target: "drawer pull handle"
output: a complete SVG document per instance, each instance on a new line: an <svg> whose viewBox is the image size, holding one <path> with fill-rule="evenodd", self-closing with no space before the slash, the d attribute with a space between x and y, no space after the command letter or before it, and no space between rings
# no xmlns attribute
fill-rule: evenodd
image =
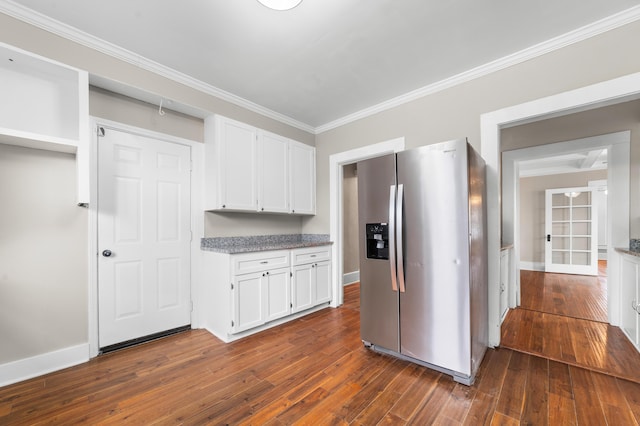
<svg viewBox="0 0 640 426"><path fill-rule="evenodd" d="M268 264L268 261L261 261L260 264Z"/></svg>
<svg viewBox="0 0 640 426"><path fill-rule="evenodd" d="M317 257L315 256L317 255L314 254L310 255L310 257Z"/></svg>

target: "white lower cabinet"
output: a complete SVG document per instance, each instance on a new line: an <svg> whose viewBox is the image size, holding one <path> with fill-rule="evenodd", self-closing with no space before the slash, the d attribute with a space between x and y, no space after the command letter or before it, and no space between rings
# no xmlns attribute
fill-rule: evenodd
<svg viewBox="0 0 640 426"><path fill-rule="evenodd" d="M295 313L329 301L331 300L331 250L330 246L320 246L322 247L305 248L292 250L292 268L293 272L292 287L292 312Z"/></svg>
<svg viewBox="0 0 640 426"><path fill-rule="evenodd" d="M232 294L233 311L232 332L240 332L264 324L265 313L263 308L264 302L262 287L262 273L252 273L243 275L235 276L231 294Z"/></svg>
<svg viewBox="0 0 640 426"><path fill-rule="evenodd" d="M232 292L233 309L232 332L236 333L250 329L290 314L290 268L281 268L265 271L234 276Z"/></svg>
<svg viewBox="0 0 640 426"><path fill-rule="evenodd" d="M629 255L621 255L621 278L622 282L621 297L621 327L623 331L635 346L640 350L640 337L639 333L640 313L640 307L638 307L638 300L640 283L639 280L640 258Z"/></svg>
<svg viewBox="0 0 640 426"><path fill-rule="evenodd" d="M263 282L265 298L265 322L272 321L286 316L291 313L291 272L289 268L283 268L266 272L266 277L263 278Z"/></svg>
<svg viewBox="0 0 640 426"><path fill-rule="evenodd" d="M203 251L205 284L203 290L203 302L198 306L204 327L224 341L230 341L315 311L331 300L331 246L239 254L225 254Z"/></svg>

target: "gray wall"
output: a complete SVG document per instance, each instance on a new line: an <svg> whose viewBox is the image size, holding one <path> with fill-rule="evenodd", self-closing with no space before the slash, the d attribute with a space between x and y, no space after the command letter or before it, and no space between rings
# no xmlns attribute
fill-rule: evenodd
<svg viewBox="0 0 640 426"><path fill-rule="evenodd" d="M88 334L87 317L87 210L76 206L76 172L74 155L4 145L0 145L0 247L0 364L68 347L86 343Z"/></svg>
<svg viewBox="0 0 640 426"><path fill-rule="evenodd" d="M358 220L358 203L357 182L356 165L352 164L343 166L343 263L343 268L344 274L359 271L359 246L358 241L359 237Z"/></svg>
<svg viewBox="0 0 640 426"><path fill-rule="evenodd" d="M163 107L164 116L159 114L157 105L153 105L92 86L90 90L90 114L93 116L137 127L149 129L165 134L200 142L204 142L204 120L188 116Z"/></svg>
<svg viewBox="0 0 640 426"><path fill-rule="evenodd" d="M551 175L545 176L520 178L520 260L523 262L544 263L545 259L545 189L572 187L587 187L590 180L607 180L607 170L594 171Z"/></svg>

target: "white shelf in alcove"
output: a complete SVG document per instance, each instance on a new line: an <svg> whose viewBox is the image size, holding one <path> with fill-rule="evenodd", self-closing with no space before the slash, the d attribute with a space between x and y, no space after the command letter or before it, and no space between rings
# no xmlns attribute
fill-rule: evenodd
<svg viewBox="0 0 640 426"><path fill-rule="evenodd" d="M22 131L0 127L0 143L8 145L12 145L30 148L37 149L68 153L76 153L78 146L78 140L57 137Z"/></svg>

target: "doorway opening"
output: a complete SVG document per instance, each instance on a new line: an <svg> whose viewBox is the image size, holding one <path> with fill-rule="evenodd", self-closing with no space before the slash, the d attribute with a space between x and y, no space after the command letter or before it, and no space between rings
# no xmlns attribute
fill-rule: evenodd
<svg viewBox="0 0 640 426"><path fill-rule="evenodd" d="M363 160L401 151L405 149L405 139L399 138L331 155L329 159L330 163L330 240L334 242L332 249L332 256L335 266L333 273L333 291L334 297L331 303L332 308L342 305L344 298L343 280L344 272L343 258L344 254L344 243L343 234L345 225L343 215L344 210L343 195L344 166Z"/></svg>
<svg viewBox="0 0 640 426"><path fill-rule="evenodd" d="M511 278L507 289L509 308L515 308L521 304L521 270L545 271L545 249L548 244L544 227L545 219L544 213L545 205L543 190L558 186L559 181L571 186L588 186L589 181L606 181L607 189L607 211L615 212L605 218L606 252L603 257L610 258L615 249L613 241L609 236L614 232L615 220L625 223L629 222L629 154L631 135L629 131L619 132L502 152L502 200L503 240L513 243L513 264ZM566 160L577 155L588 157L590 152L604 152L598 170L584 171L558 174L558 158ZM607 294L608 306L617 297L608 285ZM611 317L618 311L607 308L607 321L615 324ZM563 170L568 171L570 162L566 162ZM609 164L616 164L615 170L610 169Z"/></svg>

